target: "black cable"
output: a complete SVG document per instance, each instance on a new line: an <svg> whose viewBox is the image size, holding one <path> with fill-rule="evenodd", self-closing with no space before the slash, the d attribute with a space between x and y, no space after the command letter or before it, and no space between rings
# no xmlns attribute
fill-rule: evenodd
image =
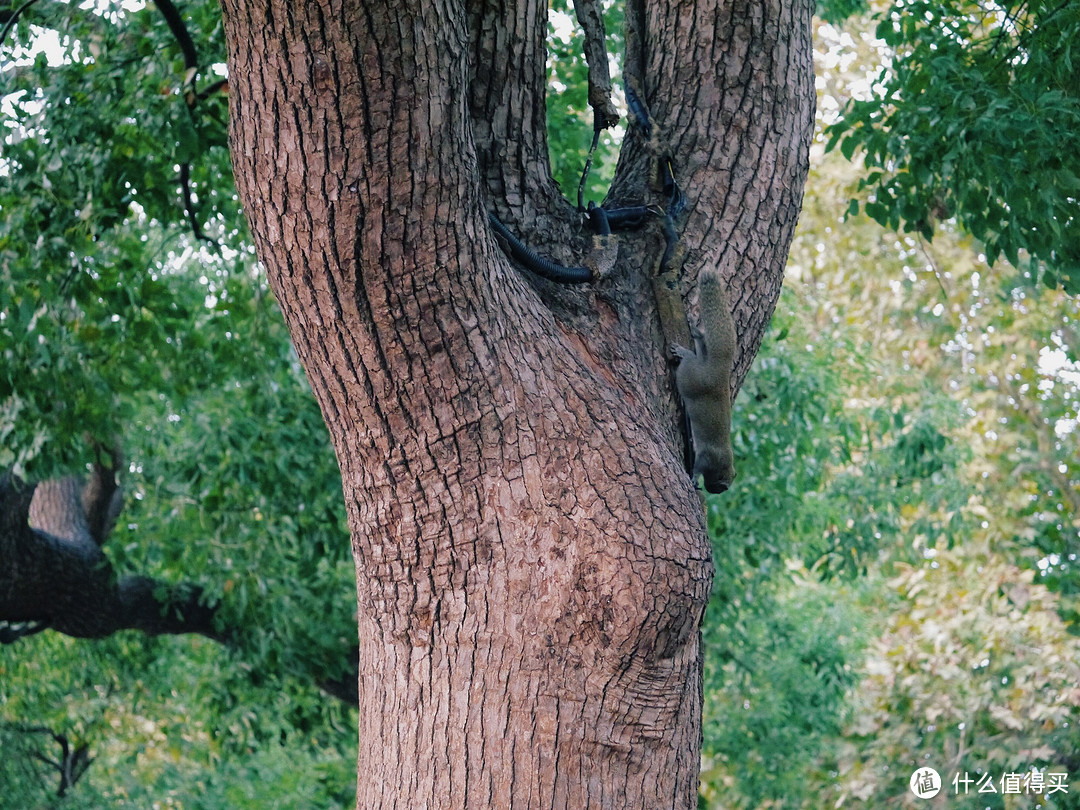
<svg viewBox="0 0 1080 810"><path fill-rule="evenodd" d="M632 115L634 120L646 139L651 139L652 135L652 128L650 115L644 103L633 89L632 82L628 81L624 83L624 90L628 108Z"/></svg>
<svg viewBox="0 0 1080 810"><path fill-rule="evenodd" d="M577 284L592 282L593 274L589 268L582 266L566 267L537 254L522 242L493 214L489 212L488 217L493 228L505 243L504 250L518 263L545 279L562 284Z"/></svg>
<svg viewBox="0 0 1080 810"><path fill-rule="evenodd" d="M594 112L594 133L591 145L579 183L577 195L577 203L579 212L584 210L583 198L585 185L590 171L594 153L597 148L602 127L598 125L601 123Z"/></svg>
<svg viewBox="0 0 1080 810"><path fill-rule="evenodd" d="M613 229L631 229L639 227L646 219L652 216L663 216L664 212L658 206L648 205L638 205L616 208L603 208L609 226Z"/></svg>
<svg viewBox="0 0 1080 810"><path fill-rule="evenodd" d="M668 194L668 202L666 215L675 218L684 210L686 202L685 197L674 176L672 163L670 158L664 158L663 164L666 171L663 180L664 189Z"/></svg>
<svg viewBox="0 0 1080 810"><path fill-rule="evenodd" d="M610 235L611 231L608 215L604 208L590 201L588 208L589 219L593 226L594 231L599 235L604 236Z"/></svg>

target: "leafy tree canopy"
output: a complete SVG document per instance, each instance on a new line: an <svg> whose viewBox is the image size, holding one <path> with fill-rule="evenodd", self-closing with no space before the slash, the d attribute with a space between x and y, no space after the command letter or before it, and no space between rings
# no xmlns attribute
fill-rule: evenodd
<svg viewBox="0 0 1080 810"><path fill-rule="evenodd" d="M830 130L829 148L838 147L848 159L860 154L867 171L860 184L865 212L884 226L932 238L935 223L954 218L982 243L990 265L1002 256L1052 287L1060 285L1073 294L1080 292L1080 156L1069 145L1080 140L1080 84L1077 80L1076 44L1080 39L1080 5L1056 0L985 3L969 0L900 0L876 16L876 35L884 45L884 65L869 91L849 100ZM849 212L858 212L861 203L853 198Z"/></svg>

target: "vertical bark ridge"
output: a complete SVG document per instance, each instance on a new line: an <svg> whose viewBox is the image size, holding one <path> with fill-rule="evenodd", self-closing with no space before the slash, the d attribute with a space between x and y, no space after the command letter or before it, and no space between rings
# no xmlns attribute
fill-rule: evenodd
<svg viewBox="0 0 1080 810"><path fill-rule="evenodd" d="M470 67L470 106L477 149L479 174L485 189L493 200L505 201L507 207L528 222L563 205L561 195L551 179L547 143L545 97L546 89L546 33L547 3L536 0L518 3L501 0L483 0L469 5Z"/></svg>

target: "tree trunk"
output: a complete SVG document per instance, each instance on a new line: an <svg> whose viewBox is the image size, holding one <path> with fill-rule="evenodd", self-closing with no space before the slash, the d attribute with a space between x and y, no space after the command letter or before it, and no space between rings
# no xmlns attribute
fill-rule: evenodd
<svg viewBox="0 0 1080 810"><path fill-rule="evenodd" d="M713 574L700 503L684 468L682 432L650 277L665 243L659 223L621 236L614 272L588 285L562 289L510 263L490 233L485 209L494 211L537 251L565 264L584 264L591 240L549 176L544 115L546 3L449 3L223 0L229 49L234 169L255 241L330 430L342 473L357 569L360 654L359 808L695 808L701 731L701 622ZM688 203L683 295L690 299L701 268L718 266L732 289L739 335L734 388L751 362L775 302L802 191L812 122L810 2L698 2L631 5L628 69L637 72ZM653 201L645 184L651 149L634 133L627 140L612 194L625 201Z"/></svg>

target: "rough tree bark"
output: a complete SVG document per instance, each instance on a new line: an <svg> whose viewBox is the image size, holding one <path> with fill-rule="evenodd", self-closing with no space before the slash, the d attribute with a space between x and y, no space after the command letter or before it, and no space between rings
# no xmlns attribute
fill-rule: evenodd
<svg viewBox="0 0 1080 810"><path fill-rule="evenodd" d="M493 210L539 251L566 264L581 264L589 244L577 215L550 178L544 118L546 3L223 0L229 49L232 148L237 182L257 245L331 433L341 469L357 568L360 656L359 808L696 807L701 727L701 622L713 574L700 503L683 468L681 431L650 277L664 244L658 224L622 236L614 274L587 286L561 289L510 264L492 238L484 209ZM718 266L733 292L739 336L734 388L745 375L774 306L805 180L813 107L809 0L638 0L629 4L627 70L639 76L688 201L683 293L690 301L699 270ZM646 199L649 149L631 133L611 193L623 201Z"/></svg>

